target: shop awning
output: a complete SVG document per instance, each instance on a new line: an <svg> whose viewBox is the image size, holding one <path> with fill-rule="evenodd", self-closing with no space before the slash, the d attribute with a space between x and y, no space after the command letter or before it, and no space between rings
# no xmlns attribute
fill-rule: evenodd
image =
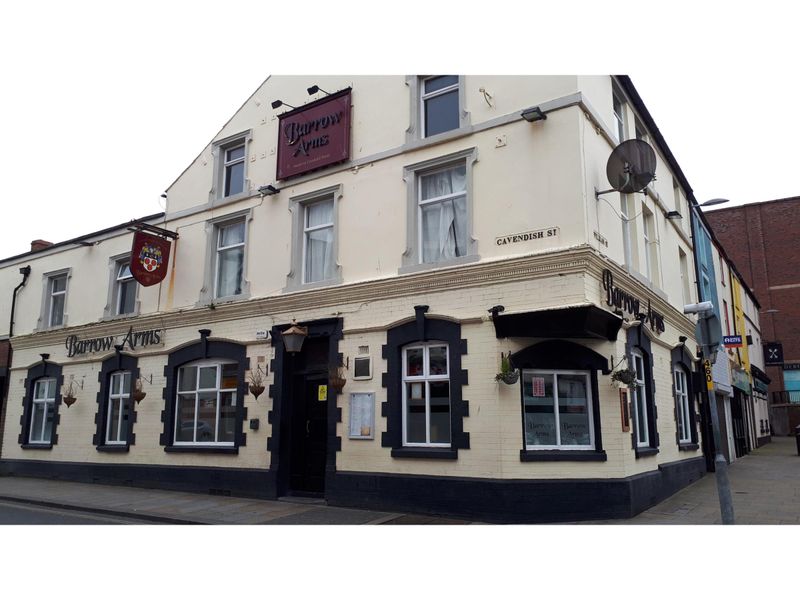
<svg viewBox="0 0 800 600"><path fill-rule="evenodd" d="M504 315L499 313L493 317L497 338L514 337L562 338L588 338L615 341L623 320L618 316L595 306L582 306Z"/></svg>

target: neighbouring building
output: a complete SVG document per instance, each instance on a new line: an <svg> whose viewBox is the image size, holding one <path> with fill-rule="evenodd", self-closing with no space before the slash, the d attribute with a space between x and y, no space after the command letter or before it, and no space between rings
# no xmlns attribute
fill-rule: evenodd
<svg viewBox="0 0 800 600"><path fill-rule="evenodd" d="M763 338L764 364L757 367L758 394L764 393L764 384L768 384L772 430L777 435L791 435L800 423L800 277L800 257L795 249L796 234L800 225L800 196L708 211L706 215L725 251L739 268L761 302L760 313L765 334Z"/></svg>
<svg viewBox="0 0 800 600"><path fill-rule="evenodd" d="M282 76L267 78L168 189L166 212L0 260L0 288L11 291L27 278L16 294L13 333L1 329L13 348L0 465L2 473L262 497L313 495L340 506L445 514L495 521L526 522L628 517L652 505L705 474L694 319L683 314L683 305L697 301L690 213L696 205L691 188L629 78L622 76ZM607 157L622 140L647 140L657 154L656 178L640 193L607 192ZM133 228L154 236L132 254ZM0 301L0 314L12 314L10 291Z"/></svg>

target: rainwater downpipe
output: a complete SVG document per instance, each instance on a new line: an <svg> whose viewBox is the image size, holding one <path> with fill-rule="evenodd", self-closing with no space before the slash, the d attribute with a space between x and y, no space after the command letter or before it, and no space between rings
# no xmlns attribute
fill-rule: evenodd
<svg viewBox="0 0 800 600"><path fill-rule="evenodd" d="M11 375L10 370L13 358L13 347L11 340L13 334L16 298L19 291L26 283L32 268L28 265L19 269L19 273L23 275L23 279L13 290L9 330L9 345L7 361L7 372L3 388L0 392L0 423L5 423L5 414ZM0 431L0 452L2 448L4 426Z"/></svg>

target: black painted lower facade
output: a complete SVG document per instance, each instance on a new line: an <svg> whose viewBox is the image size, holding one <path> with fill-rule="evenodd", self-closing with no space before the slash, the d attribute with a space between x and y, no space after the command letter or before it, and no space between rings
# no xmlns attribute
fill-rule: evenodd
<svg viewBox="0 0 800 600"><path fill-rule="evenodd" d="M397 512L428 514L499 523L540 523L629 518L658 503L703 476L706 472L703 456L660 465L657 470L619 479L492 479L327 471L325 497L330 505ZM277 498L276 470L172 466L59 462L38 460L0 460L0 475L37 477L75 481L269 499Z"/></svg>

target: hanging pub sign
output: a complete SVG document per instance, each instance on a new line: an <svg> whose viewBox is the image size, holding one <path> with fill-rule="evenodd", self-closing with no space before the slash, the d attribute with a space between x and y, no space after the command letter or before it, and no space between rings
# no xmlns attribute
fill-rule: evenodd
<svg viewBox="0 0 800 600"><path fill-rule="evenodd" d="M166 276L169 260L171 244L170 240L139 230L134 233L130 265L131 273L135 280L144 286L150 286L161 282Z"/></svg>
<svg viewBox="0 0 800 600"><path fill-rule="evenodd" d="M662 334L665 330L665 324L663 315L652 309L649 298L646 304L646 312L644 309L643 302L628 292L614 285L613 275L610 270L604 268L603 275L603 288L606 293L606 299L607 305L619 309L645 324L649 323L652 330Z"/></svg>
<svg viewBox="0 0 800 600"><path fill-rule="evenodd" d="M279 116L279 133L277 157L277 179L282 180L344 161L349 159L350 144L351 88L347 88L321 99L283 114Z"/></svg>
<svg viewBox="0 0 800 600"><path fill-rule="evenodd" d="M766 365L782 365L784 362L782 344L778 342L768 342L763 344L763 348Z"/></svg>

